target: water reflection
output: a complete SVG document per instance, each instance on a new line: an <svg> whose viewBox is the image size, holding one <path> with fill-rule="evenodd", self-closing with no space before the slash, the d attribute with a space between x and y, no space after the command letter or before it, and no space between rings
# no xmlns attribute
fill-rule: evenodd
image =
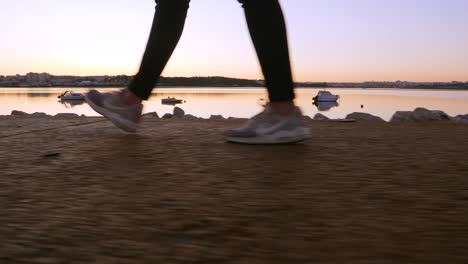
<svg viewBox="0 0 468 264"><path fill-rule="evenodd" d="M85 101L83 100L58 100L59 104L60 103L67 108L72 108L78 105L81 105L85 103Z"/></svg>
<svg viewBox="0 0 468 264"><path fill-rule="evenodd" d="M161 99L161 100L162 105L167 105L174 106L178 104L182 104L186 102L187 101L181 100L183 99L178 99L174 97L169 97Z"/></svg>
<svg viewBox="0 0 468 264"><path fill-rule="evenodd" d="M386 120L390 120L395 111L412 111L419 106L434 110L441 110L452 116L468 113L468 91L453 91L385 89L333 89L333 93L340 95L339 105L311 105L311 98L317 94L318 89L305 89L297 88L296 93L296 102L306 116L313 116L320 111L328 111L326 115L330 118L343 118L351 112L365 112L381 117ZM262 105L267 102L268 95L265 89L258 89L196 88L179 88L175 89L155 89L151 99L144 103L144 112L156 112L160 115L173 112L174 106L161 104L161 99L171 96L188 101L182 107L185 113L199 117L208 118L213 114L218 114L227 117L251 117L263 110ZM51 115L67 112L92 116L99 116L85 102L58 102L57 97L67 88L37 88L33 89L17 88L0 88L0 115L9 115L13 109L29 113L44 112ZM86 93L89 89L75 88L75 92ZM102 92L118 91L118 89L102 88Z"/></svg>
<svg viewBox="0 0 468 264"><path fill-rule="evenodd" d="M26 96L29 97L51 97L54 95L50 93L40 93L34 92L32 93L26 93ZM17 95L22 95L18 93L17 93Z"/></svg>
<svg viewBox="0 0 468 264"><path fill-rule="evenodd" d="M167 105L174 106L180 104L184 104L181 102L161 102L162 105Z"/></svg>
<svg viewBox="0 0 468 264"><path fill-rule="evenodd" d="M317 107L317 109L320 111L328 111L332 108L337 107L339 106L338 102L320 102L316 101L312 103Z"/></svg>

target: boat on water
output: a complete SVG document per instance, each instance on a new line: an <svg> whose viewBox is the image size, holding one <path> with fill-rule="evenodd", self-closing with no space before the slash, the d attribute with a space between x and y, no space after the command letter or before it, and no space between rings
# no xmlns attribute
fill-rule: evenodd
<svg viewBox="0 0 468 264"><path fill-rule="evenodd" d="M62 100L85 100L85 96L84 95L80 93L76 93L72 91L66 91L57 97Z"/></svg>
<svg viewBox="0 0 468 264"><path fill-rule="evenodd" d="M161 99L161 103L163 104L170 105L180 104L183 103L183 100L175 98L176 97L169 97Z"/></svg>
<svg viewBox="0 0 468 264"><path fill-rule="evenodd" d="M314 97L313 98L314 102L335 102L339 99L339 95L333 95L331 92L322 90L318 92L318 94Z"/></svg>

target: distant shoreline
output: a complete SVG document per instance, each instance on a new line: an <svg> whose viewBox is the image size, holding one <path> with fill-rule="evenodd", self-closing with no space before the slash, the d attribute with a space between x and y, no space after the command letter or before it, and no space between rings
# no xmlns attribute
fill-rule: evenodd
<svg viewBox="0 0 468 264"><path fill-rule="evenodd" d="M459 91L468 91L468 87L459 88L441 87L409 87L405 88L395 87L317 87L301 86L297 86L294 88L303 89L362 89L364 90L368 89L370 90L374 89L383 90L387 89L408 90L436 90ZM117 88L126 88L126 85L104 85L82 86L1 86L0 84L0 89L15 89L20 88L27 89L41 89L56 88L73 89L80 88L78 89L93 88L106 88L110 89ZM222 89L262 89L266 87L262 86L199 86L194 85L190 86L168 86L165 85L161 86L156 86L155 89L186 89L190 88L205 89L211 89L215 88Z"/></svg>
<svg viewBox="0 0 468 264"><path fill-rule="evenodd" d="M0 75L0 87L5 88L29 88L68 87L73 87L86 88L90 87L103 88L112 88L125 87L132 81L133 77L128 75L102 76L83 76L61 75L52 75L48 73L31 73L24 75L16 75L6 76ZM434 89L447 90L468 90L468 82L459 81L445 82L422 82L400 81L374 81L352 82L309 82L294 82L295 87L308 88L361 88L378 89L382 88L391 89L423 89L430 90ZM265 86L265 80L257 80L216 76L172 77L167 77L161 76L157 81L157 87L170 88L183 88L187 87L208 88L261 88Z"/></svg>

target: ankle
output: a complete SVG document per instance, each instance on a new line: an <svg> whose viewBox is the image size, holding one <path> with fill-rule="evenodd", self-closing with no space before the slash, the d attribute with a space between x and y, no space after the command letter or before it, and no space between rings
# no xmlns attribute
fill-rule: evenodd
<svg viewBox="0 0 468 264"><path fill-rule="evenodd" d="M121 91L120 96L122 102L127 105L140 104L141 104L142 100L134 94L134 93L127 89L125 89Z"/></svg>
<svg viewBox="0 0 468 264"><path fill-rule="evenodd" d="M276 114L282 115L285 116L290 114L294 111L295 107L295 105L293 101L291 100L289 101L280 101L270 102L270 104L272 111Z"/></svg>

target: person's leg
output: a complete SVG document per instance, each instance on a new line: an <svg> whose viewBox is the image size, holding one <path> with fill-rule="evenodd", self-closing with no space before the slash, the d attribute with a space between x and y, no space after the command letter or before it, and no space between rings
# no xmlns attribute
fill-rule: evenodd
<svg viewBox="0 0 468 264"><path fill-rule="evenodd" d="M307 127L303 124L301 110L294 105L294 93L287 39L286 29L283 14L280 6L277 0L239 0L243 5L248 26L258 57L265 79L269 95L270 102L266 107L264 111L250 119L245 126L235 129L228 130L224 132L226 140L231 142L249 144L271 144L294 143L304 140L308 137L309 131Z"/></svg>
<svg viewBox="0 0 468 264"><path fill-rule="evenodd" d="M182 34L186 18L190 0L156 0L156 10L151 31L144 55L138 72L127 89L139 98L144 100L148 99L155 85L174 50Z"/></svg>
<svg viewBox="0 0 468 264"><path fill-rule="evenodd" d="M287 35L284 17L280 6L278 0L239 0L244 9L246 19L250 34L259 60L269 94L270 104L274 111L280 114L288 114L294 109L294 105L293 101L294 97L293 83L290 62Z"/></svg>
<svg viewBox="0 0 468 264"><path fill-rule="evenodd" d="M118 127L129 132L135 132L141 116L142 106L141 101L149 98L150 94L175 48L179 40L183 30L189 4L190 0L156 0L156 10L151 31L144 55L140 67L139 71L133 79L128 88L123 90L119 93L101 93L95 90L90 91L87 95L86 100L91 107L96 111L113 122Z"/></svg>

